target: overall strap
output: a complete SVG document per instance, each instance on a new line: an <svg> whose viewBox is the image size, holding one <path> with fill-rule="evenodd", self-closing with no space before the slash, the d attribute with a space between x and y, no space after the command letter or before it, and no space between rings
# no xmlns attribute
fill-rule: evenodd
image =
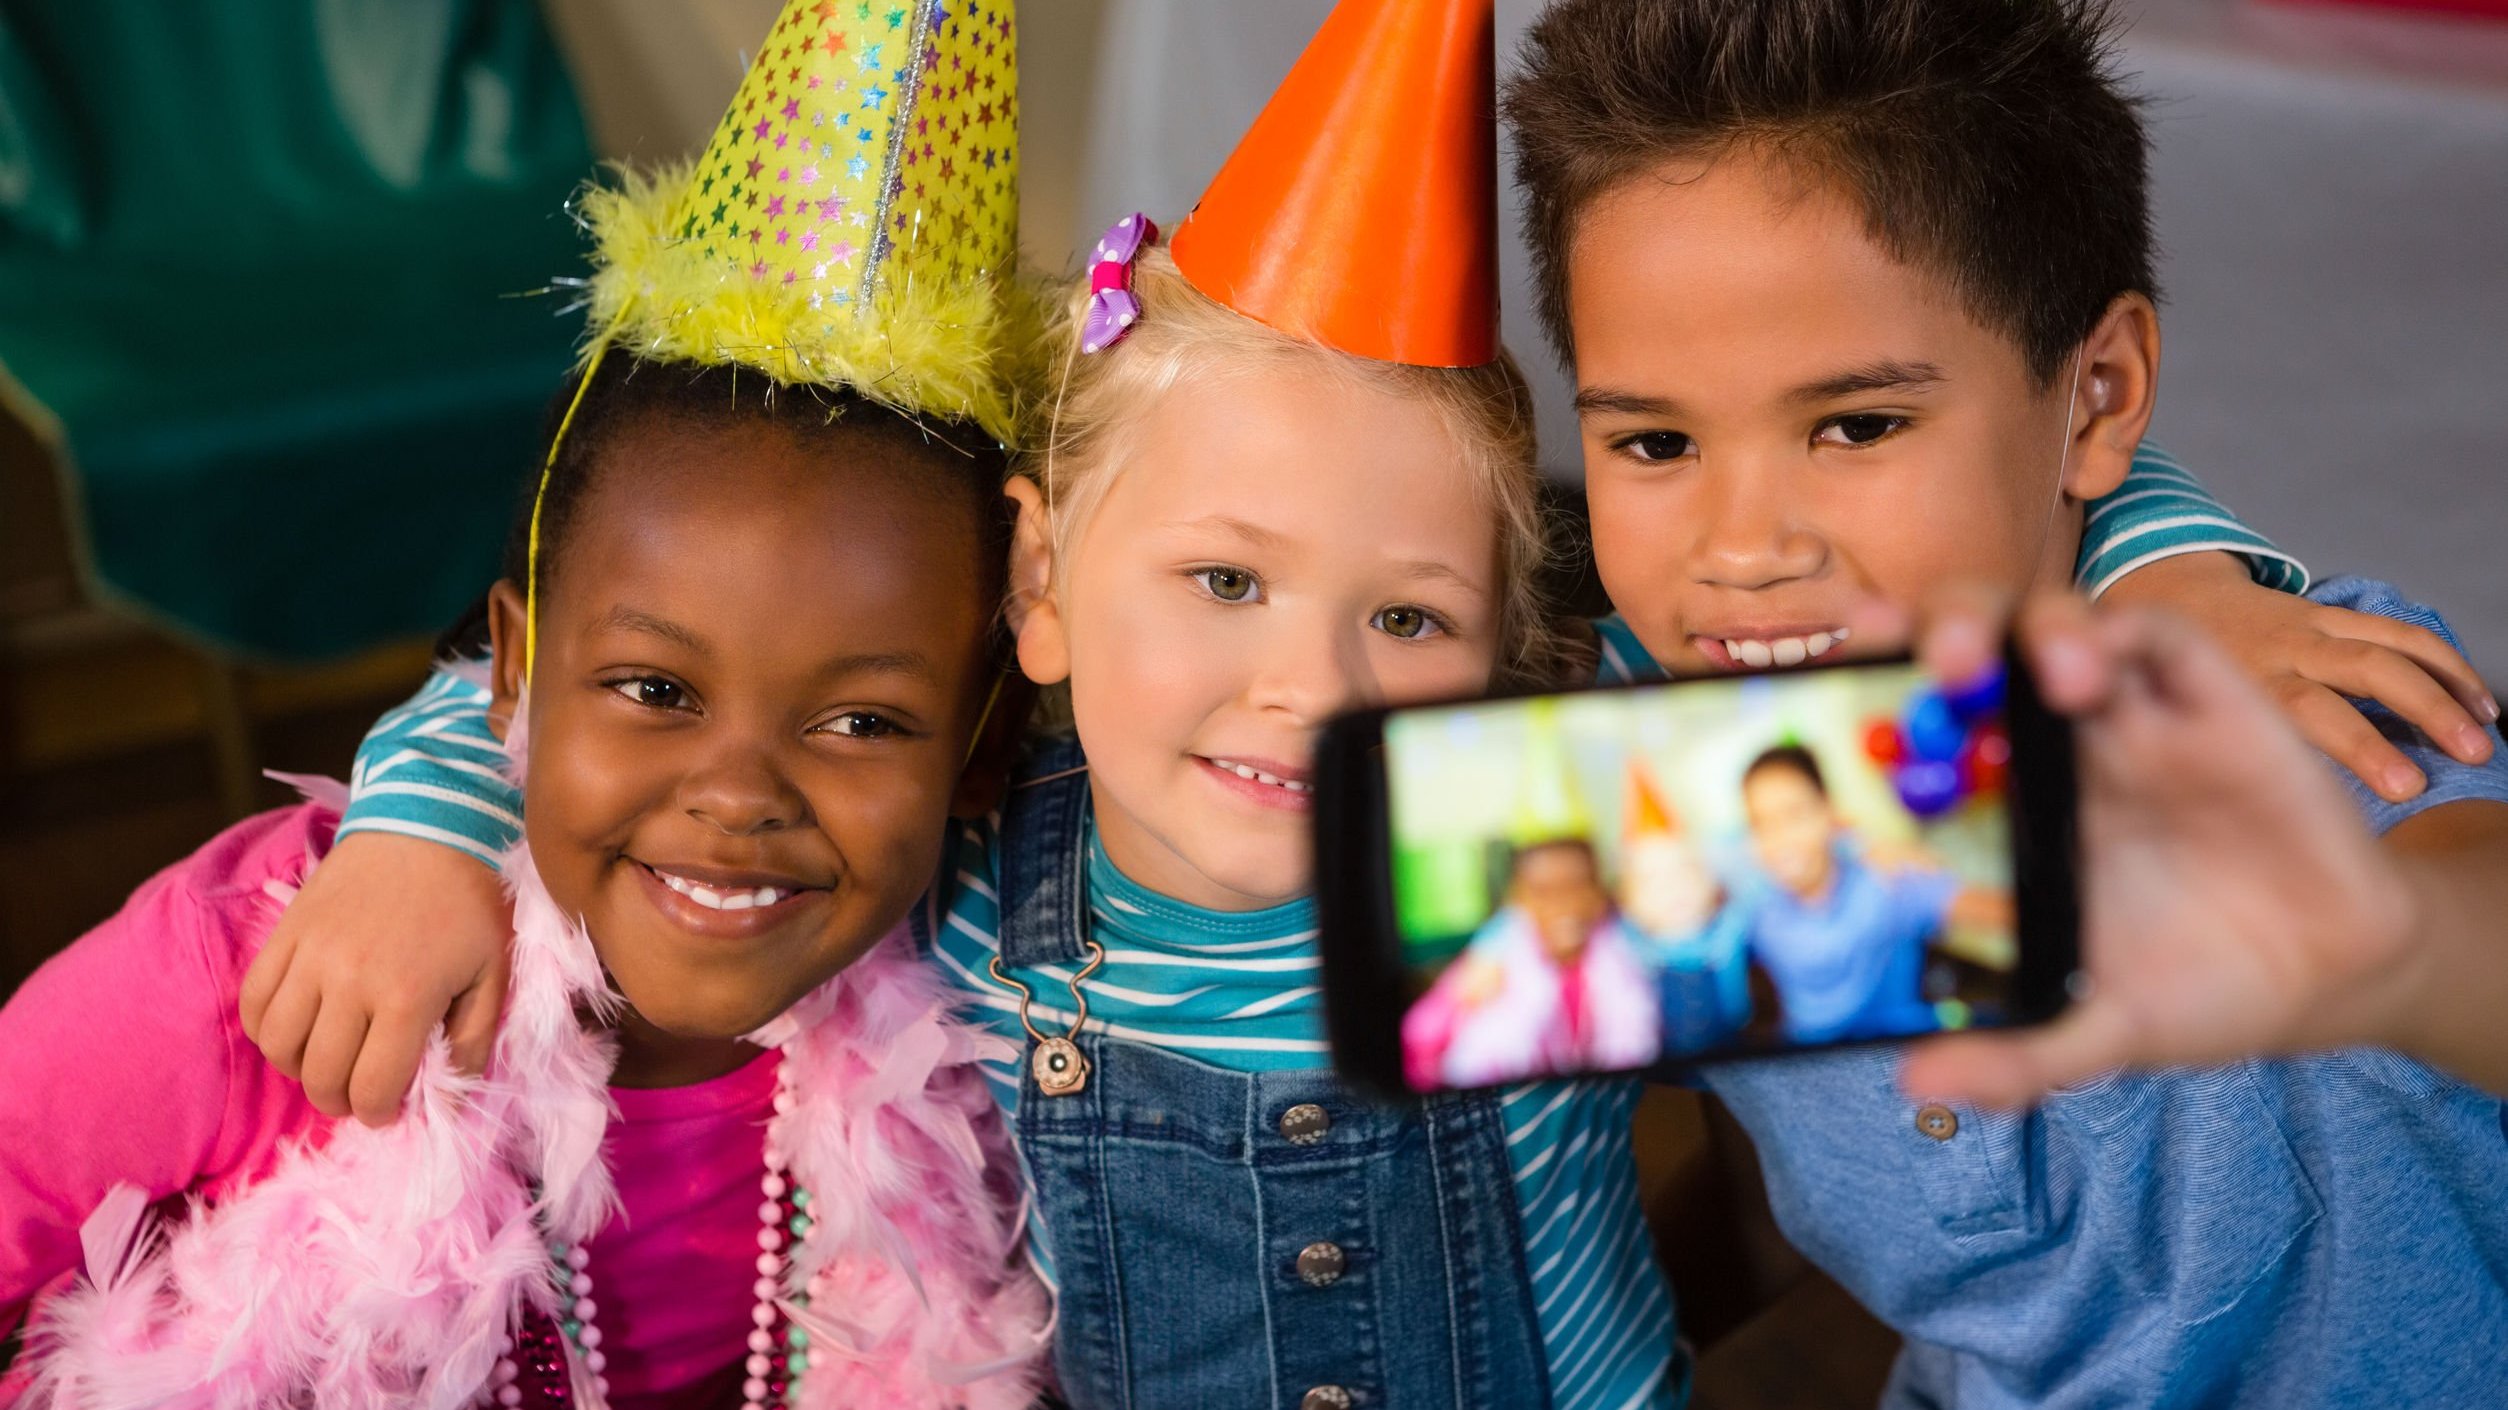
<svg viewBox="0 0 2508 1410"><path fill-rule="evenodd" d="M1090 798L1085 759L1074 736L1059 736L1041 743L1014 779L1001 811L999 956L1006 969L1032 969L1046 964L1079 962L1084 956L1087 930L1087 813Z"/></svg>

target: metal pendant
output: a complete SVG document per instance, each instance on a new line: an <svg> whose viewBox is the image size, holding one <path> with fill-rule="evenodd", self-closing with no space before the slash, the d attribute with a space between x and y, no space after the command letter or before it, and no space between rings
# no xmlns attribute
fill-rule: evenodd
<svg viewBox="0 0 2508 1410"><path fill-rule="evenodd" d="M1042 1038L1031 1051L1031 1067L1041 1094L1055 1097L1076 1094L1084 1088L1090 1072L1088 1060L1078 1047L1067 1037Z"/></svg>
<svg viewBox="0 0 2508 1410"><path fill-rule="evenodd" d="M1019 1019L1034 1042L1030 1059L1032 1072L1041 1093L1052 1098L1082 1092L1091 1070L1087 1059L1072 1038L1080 1032L1088 1013L1087 997L1081 986L1104 962L1104 949L1092 940L1085 943L1087 962L1068 982L1075 1012L1066 1034L1051 1037L1039 1029L1031 1018L1032 991L1004 971L998 953L989 961L988 970L995 981L1019 992Z"/></svg>

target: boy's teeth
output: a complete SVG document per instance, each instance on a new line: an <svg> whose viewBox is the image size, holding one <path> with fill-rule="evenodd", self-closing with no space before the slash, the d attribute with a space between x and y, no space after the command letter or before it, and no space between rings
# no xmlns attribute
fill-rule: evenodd
<svg viewBox="0 0 2508 1410"><path fill-rule="evenodd" d="M672 874L656 870L655 874L671 889L710 909L730 911L772 906L792 893L775 887L761 887L750 890L724 891L698 884Z"/></svg>
<svg viewBox="0 0 2508 1410"><path fill-rule="evenodd" d="M1724 639L1722 643L1729 656L1741 664L1755 668L1771 666L1788 667L1823 656L1846 638L1847 632L1843 629L1771 639Z"/></svg>

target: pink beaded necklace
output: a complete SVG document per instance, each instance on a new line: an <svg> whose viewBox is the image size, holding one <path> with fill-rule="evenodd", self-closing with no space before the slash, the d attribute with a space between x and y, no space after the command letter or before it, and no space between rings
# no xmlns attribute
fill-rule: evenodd
<svg viewBox="0 0 2508 1410"><path fill-rule="evenodd" d="M781 1298L793 1251L814 1226L808 1191L789 1178L786 1157L769 1142L762 1179L752 1329L747 1336L743 1410L790 1406L797 1381L816 1360L807 1329L793 1323L784 1307L807 1308L820 1280L814 1277L811 1288ZM476 1404L514 1410L523 1406L573 1406L577 1399L565 1347L570 1344L590 1383L592 1407L606 1406L609 1387L589 1256L583 1245L552 1241L548 1245L559 1310L555 1319L526 1308L517 1335L502 1345L490 1386L479 1394ZM773 1107L777 1117L788 1116L797 1104L779 1056Z"/></svg>

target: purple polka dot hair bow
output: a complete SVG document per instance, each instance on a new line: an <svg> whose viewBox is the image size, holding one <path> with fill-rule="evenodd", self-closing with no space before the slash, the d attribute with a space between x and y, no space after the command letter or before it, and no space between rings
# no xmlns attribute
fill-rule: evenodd
<svg viewBox="0 0 2508 1410"><path fill-rule="evenodd" d="M1145 244L1157 238L1156 226L1146 215L1136 212L1111 225L1094 248L1090 268L1090 296L1084 319L1080 352L1087 354L1099 353L1122 339L1138 319L1141 307L1131 288L1131 264Z"/></svg>

